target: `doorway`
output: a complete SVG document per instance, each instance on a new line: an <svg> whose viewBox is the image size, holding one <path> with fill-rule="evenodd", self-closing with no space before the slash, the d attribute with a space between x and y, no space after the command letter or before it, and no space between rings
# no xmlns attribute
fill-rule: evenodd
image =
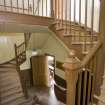
<svg viewBox="0 0 105 105"><path fill-rule="evenodd" d="M49 76L50 86L53 86L55 82L54 81L55 68L55 56L50 54L44 54L47 56L48 60L48 64L49 72Z"/></svg>

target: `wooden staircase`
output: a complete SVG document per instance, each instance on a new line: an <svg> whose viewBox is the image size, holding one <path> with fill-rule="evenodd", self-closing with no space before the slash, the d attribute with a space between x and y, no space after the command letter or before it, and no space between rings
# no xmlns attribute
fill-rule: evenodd
<svg viewBox="0 0 105 105"><path fill-rule="evenodd" d="M3 105L17 105L24 102L25 100L25 99L22 87L21 86L19 75L16 69L16 65L15 61L10 61L10 62L0 65L0 104Z"/></svg>
<svg viewBox="0 0 105 105"><path fill-rule="evenodd" d="M72 2L73 0L51 0L50 4L49 5L51 6L50 10L51 12L49 17L48 14L48 5L47 0L46 1L44 6L43 0L42 0L41 7L38 3L37 15L39 16L33 16L36 15L34 11L35 10L34 1L34 0L32 2L33 4L31 8L31 15L29 5L25 9L24 6L24 2L21 1L23 5L21 9L19 6L17 1L16 5L15 10L12 4L7 8L7 5L5 1L3 5L1 5L1 7L3 6L3 10L1 10L0 14L1 20L0 21L5 22L9 22L18 24L39 25L46 26L50 25L49 27L64 44L70 49L75 49L71 50L70 54L63 66L67 79L66 78L67 84L67 105L75 105L76 100L78 105L89 105L94 105L94 98L98 99L100 105L104 105L104 98L100 96L101 97L94 96L95 93L97 93L97 90L100 90L100 84L98 84L102 75L100 75L100 69L102 73L104 68L103 69L104 62L103 53L104 45L100 39L99 38L99 34L101 37L100 28L100 20L101 22L100 15L96 22L99 27L98 28L96 32L94 29L94 24L95 14L97 9L95 6L95 0L92 0L91 4L89 6L88 1L90 0L83 0L85 1L82 5L82 0L79 0L79 3L77 4L76 0L74 0L74 3ZM15 46L15 52L17 56L16 55L17 69L18 73L20 73L20 69L19 66L25 59L25 52L26 48L23 52L23 47L21 46L25 43L19 46ZM101 87L102 91L101 93L104 93L104 85ZM104 31L104 27L102 26L102 34L105 33ZM100 1L99 1L99 5L97 6L101 7L102 3L100 3L102 0ZM80 58L81 61L77 61L76 57ZM90 20L90 29L88 23L88 19ZM98 10L96 14L100 14L100 10ZM78 4L79 5L78 10L76 9ZM80 10L84 9L84 13ZM84 18L84 23L82 20L83 16ZM79 20L76 20L77 17L79 17ZM46 12L44 14L44 7ZM9 74L8 70L5 72ZM78 98L76 99L76 92ZM88 12L88 9L90 9L90 12ZM77 13L78 11L78 16L76 17ZM71 20L71 17L75 18ZM104 25L102 23L103 21L102 20L101 25ZM8 82L9 85L12 82ZM72 16L72 11L74 15ZM79 53L75 53L75 50L77 52ZM81 86L82 82L84 84ZM91 15L91 19L88 18L90 17ZM22 10L20 13L20 9ZM30 0L25 0L28 1ZM105 10L104 8L103 11ZM16 50L19 49L18 51ZM4 83L3 86L5 85Z"/></svg>

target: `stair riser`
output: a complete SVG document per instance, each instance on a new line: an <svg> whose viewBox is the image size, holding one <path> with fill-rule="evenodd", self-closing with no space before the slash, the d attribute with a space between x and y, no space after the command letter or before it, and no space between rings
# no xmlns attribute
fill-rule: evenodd
<svg viewBox="0 0 105 105"><path fill-rule="evenodd" d="M17 94L22 93L22 89L14 91L13 91L9 93L5 94L1 94L1 101L3 98L3 100L8 98L9 97L13 96Z"/></svg>
<svg viewBox="0 0 105 105"><path fill-rule="evenodd" d="M15 88L20 87L20 83L18 84L19 83L11 85L7 87L5 87L0 89L0 93L4 93L10 91Z"/></svg>
<svg viewBox="0 0 105 105"><path fill-rule="evenodd" d="M18 80L14 80L16 81L11 80L11 81L1 83L0 85L0 89L6 87L8 87L10 85L20 83L20 81Z"/></svg>
<svg viewBox="0 0 105 105"><path fill-rule="evenodd" d="M19 93L15 95L7 98L6 99L2 99L1 102L1 104L4 104L11 103L19 98L25 96L21 93Z"/></svg>

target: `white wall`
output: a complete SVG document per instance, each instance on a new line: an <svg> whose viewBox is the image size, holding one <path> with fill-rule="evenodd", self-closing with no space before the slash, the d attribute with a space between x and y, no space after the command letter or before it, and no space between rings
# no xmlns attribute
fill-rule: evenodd
<svg viewBox="0 0 105 105"><path fill-rule="evenodd" d="M14 50L14 45L16 42L17 45L23 42L24 41L24 37L22 33L16 34L18 33L0 33L0 63L8 61L14 58L15 55Z"/></svg>
<svg viewBox="0 0 105 105"><path fill-rule="evenodd" d="M44 53L48 53L55 56L56 60L63 62L65 61L65 60L68 56L69 51L64 47L63 46L59 41L60 40L57 40L54 36L50 35L49 39L47 40L42 49L43 54ZM56 69L55 72L57 75L64 79L65 79L65 73L62 71L58 69Z"/></svg>

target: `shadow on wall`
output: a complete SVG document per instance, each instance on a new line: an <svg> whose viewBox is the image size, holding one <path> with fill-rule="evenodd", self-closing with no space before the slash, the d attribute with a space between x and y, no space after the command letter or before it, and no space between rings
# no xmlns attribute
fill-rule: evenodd
<svg viewBox="0 0 105 105"><path fill-rule="evenodd" d="M17 44L20 42L18 41L23 42L22 36L21 38L21 36L0 36L0 63L2 63L10 60L14 58L15 56L14 46L15 42ZM22 40L21 40L18 39L22 39Z"/></svg>

